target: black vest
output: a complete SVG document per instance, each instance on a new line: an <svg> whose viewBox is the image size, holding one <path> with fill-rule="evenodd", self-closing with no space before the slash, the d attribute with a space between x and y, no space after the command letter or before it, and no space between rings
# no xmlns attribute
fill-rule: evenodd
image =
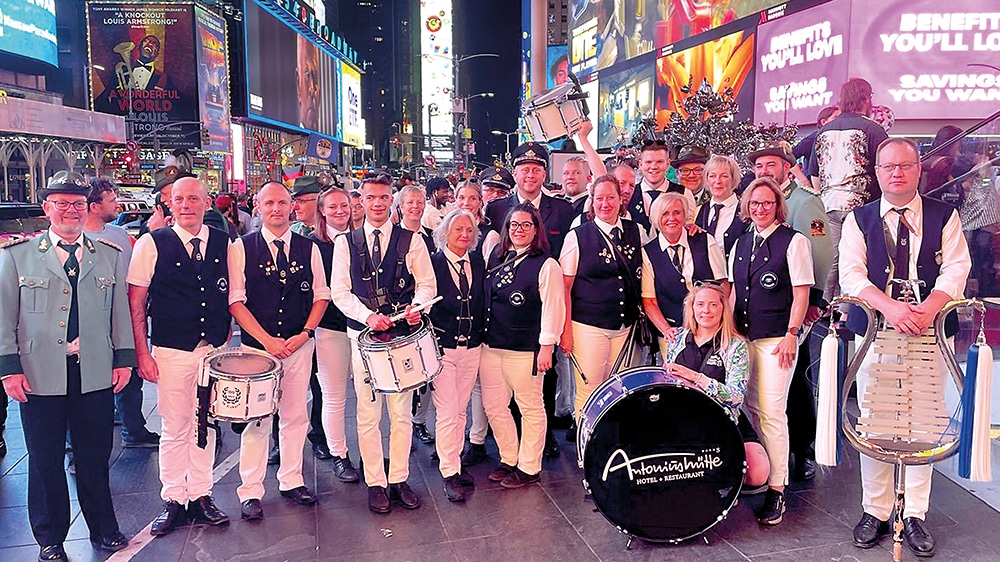
<svg viewBox="0 0 1000 562"><path fill-rule="evenodd" d="M373 271L364 226L347 234L349 243L352 292L372 311L385 315L393 315L412 302L415 292L415 279L405 264L405 258L410 246L413 232L394 225L388 240L380 240L383 258L376 271ZM360 331L367 326L348 317L347 322L348 327Z"/></svg>
<svg viewBox="0 0 1000 562"><path fill-rule="evenodd" d="M540 271L548 256L543 254L525 256L518 264L508 264L497 271L485 281L487 312L486 343L492 348L519 351L529 351L536 352L540 349L539 338L541 327L542 303L538 285ZM495 253L490 262L490 269L505 261L504 256L497 257Z"/></svg>
<svg viewBox="0 0 1000 562"><path fill-rule="evenodd" d="M925 282L919 289L921 302L930 294L940 273L941 266L936 260L942 248L942 237L944 228L955 209L951 206L936 199L922 198L923 214L922 227L923 231L919 254L917 258L917 278ZM880 214L880 198L876 200L854 210L855 217L866 242L866 260L868 271L868 278L879 290L886 291L892 267L884 230L884 221ZM847 328L856 334L864 335L867 329L867 317L859 308L852 306L853 311L848 313ZM956 311L948 315L945 324L945 335L951 336L957 333L959 326Z"/></svg>
<svg viewBox="0 0 1000 562"><path fill-rule="evenodd" d="M313 272L311 268L311 258L314 241L292 232L288 253L289 270L283 283L269 247L260 231L241 236L246 254L245 276L246 280L246 306L264 330L273 337L286 338L302 333L313 303ZM242 343L258 349L264 349L263 345L244 330L241 336Z"/></svg>
<svg viewBox="0 0 1000 562"><path fill-rule="evenodd" d="M227 255L229 239L225 233L210 228L208 242L202 250L203 259L200 274L180 239L172 228L161 228L150 233L157 250L157 262L149 289L148 313L151 318L151 338L153 345L192 352L202 339L214 346L221 346L228 338L231 319L228 304L229 289Z"/></svg>
<svg viewBox="0 0 1000 562"><path fill-rule="evenodd" d="M689 368L725 385L727 381L727 374L723 355L719 345L719 338L718 334L711 342L706 342L705 347L700 347L695 343L693 332L687 332L685 336L685 346L678 354L674 362Z"/></svg>
<svg viewBox="0 0 1000 562"><path fill-rule="evenodd" d="M485 262L479 254L470 252L466 254L471 270L469 304L469 317L463 319L462 325L464 333L459 333L459 317L463 316L462 298L458 287L452 277L452 266L442 250L430 256L437 283L437 295L443 298L432 307L430 314L441 347L455 349L460 336L464 336L465 347L473 348L481 345L485 310L485 291L483 281L485 274Z"/></svg>
<svg viewBox="0 0 1000 562"><path fill-rule="evenodd" d="M752 341L763 338L784 336L788 330L791 306L793 301L792 285L787 259L787 250L796 231L780 224L767 238L761 248L756 251L756 260L750 260L756 230L752 228L739 238L734 250L733 275L736 300L734 313L737 331Z"/></svg>
<svg viewBox="0 0 1000 562"><path fill-rule="evenodd" d="M749 225L740 220L738 207L733 221L723 234L723 249L727 258L740 235L747 231ZM700 206L695 219L695 224L701 228L707 230L712 206L712 201ZM708 233L713 235L715 233Z"/></svg>
<svg viewBox="0 0 1000 562"><path fill-rule="evenodd" d="M318 326L330 330L342 332L346 332L347 318L334 303L330 302ZM334 245L330 243L314 238L312 238L319 250L324 264L326 278L328 282L331 277Z"/></svg>
<svg viewBox="0 0 1000 562"><path fill-rule="evenodd" d="M615 253L609 248L608 239L595 222L591 221L575 228L579 249L579 258L577 270L570 296L572 300L572 320L583 324L611 330L630 325L636 321L640 304L639 283L642 268L641 243L638 226L630 221L619 221L623 230L621 254L626 263L627 270L623 270Z"/></svg>
<svg viewBox="0 0 1000 562"><path fill-rule="evenodd" d="M671 326L680 327L683 320L683 302L688 292L688 286L682 275L672 264L669 250L661 249L659 236L644 246L654 273L654 285L658 307ZM708 253L708 232L701 232L688 236L688 244L694 267L692 281L703 281L715 279Z"/></svg>

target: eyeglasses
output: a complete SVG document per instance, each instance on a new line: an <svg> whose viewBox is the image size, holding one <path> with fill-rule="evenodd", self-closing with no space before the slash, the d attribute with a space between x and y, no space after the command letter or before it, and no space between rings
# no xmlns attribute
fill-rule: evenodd
<svg viewBox="0 0 1000 562"><path fill-rule="evenodd" d="M651 146L667 146L667 141L660 139L647 139L643 141L642 146L644 148Z"/></svg>
<svg viewBox="0 0 1000 562"><path fill-rule="evenodd" d="M752 201L752 200L748 202L751 209L761 208L765 210L769 210L776 205L776 201Z"/></svg>
<svg viewBox="0 0 1000 562"><path fill-rule="evenodd" d="M533 222L529 221L521 222L511 221L509 224L510 231L516 231L520 230L526 232L535 226Z"/></svg>
<svg viewBox="0 0 1000 562"><path fill-rule="evenodd" d="M904 172L908 172L914 169L918 164L918 162L904 162L900 163L895 163L879 164L874 167L885 173L892 173L897 167Z"/></svg>
<svg viewBox="0 0 1000 562"><path fill-rule="evenodd" d="M67 211L71 207L79 211L84 211L88 209L88 205L87 201L77 201L73 202L61 200L49 200L47 201L60 211Z"/></svg>
<svg viewBox="0 0 1000 562"><path fill-rule="evenodd" d="M700 175L704 172L703 168L694 168L692 169L683 169L679 170L680 175L685 176L691 176Z"/></svg>

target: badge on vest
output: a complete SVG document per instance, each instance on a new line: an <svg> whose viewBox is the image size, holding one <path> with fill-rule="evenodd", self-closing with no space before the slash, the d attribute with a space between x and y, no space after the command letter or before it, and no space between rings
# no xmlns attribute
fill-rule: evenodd
<svg viewBox="0 0 1000 562"><path fill-rule="evenodd" d="M718 354L713 354L708 357L706 361L706 365L711 366L716 366L720 367L725 366L721 358Z"/></svg>
<svg viewBox="0 0 1000 562"><path fill-rule="evenodd" d="M942 265L943 263L943 251L938 250L940 251L935 252L934 260L937 265Z"/></svg>
<svg viewBox="0 0 1000 562"><path fill-rule="evenodd" d="M509 301L512 306L518 307L524 304L525 298L523 294L519 291L515 291L509 296Z"/></svg>
<svg viewBox="0 0 1000 562"><path fill-rule="evenodd" d="M228 284L227 279L223 277L217 280L217 288L220 293L228 293Z"/></svg>
<svg viewBox="0 0 1000 562"><path fill-rule="evenodd" d="M405 286L406 284L406 282L404 278L400 278L398 282L398 286L401 291Z"/></svg>
<svg viewBox="0 0 1000 562"><path fill-rule="evenodd" d="M826 235L826 226L825 221L819 218L811 220L810 226L810 230L811 236L816 237L821 237Z"/></svg>
<svg viewBox="0 0 1000 562"><path fill-rule="evenodd" d="M778 279L777 275L773 272L768 271L763 274L760 279L760 285L765 289L769 290L774 289L777 285Z"/></svg>
<svg viewBox="0 0 1000 562"><path fill-rule="evenodd" d="M300 289L302 292L306 292L310 291L311 287L309 282L307 281L303 281L300 285Z"/></svg>

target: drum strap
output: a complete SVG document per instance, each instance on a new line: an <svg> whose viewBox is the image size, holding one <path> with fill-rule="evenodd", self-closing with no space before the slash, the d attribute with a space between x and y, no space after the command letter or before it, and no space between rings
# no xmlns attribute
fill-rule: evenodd
<svg viewBox="0 0 1000 562"><path fill-rule="evenodd" d="M605 232L598 227L597 230L612 249L617 264L620 272L625 280L627 290L638 297L641 293L638 281L634 272L630 271L628 263L622 254L619 248ZM640 331L639 338L640 342L653 342L652 334L649 331L649 325L646 319L645 312L641 303L641 298L638 298L638 318L633 327L638 326ZM627 351L631 354L632 345L621 348L623 353Z"/></svg>

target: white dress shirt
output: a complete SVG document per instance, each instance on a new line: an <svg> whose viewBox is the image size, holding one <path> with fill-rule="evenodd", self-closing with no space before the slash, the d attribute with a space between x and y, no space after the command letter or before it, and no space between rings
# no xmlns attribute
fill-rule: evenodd
<svg viewBox="0 0 1000 562"><path fill-rule="evenodd" d="M694 262L686 229L682 229L681 236L676 244L671 244L661 233L656 237L660 248L664 252L669 260L671 253L669 249L670 245L680 245L682 274L689 289L692 285L692 280L694 273ZM710 236L707 241L707 246L709 261L712 271L714 281L727 278L726 260L724 252L720 245ZM643 249L642 253L643 267L641 285L641 298L656 298L655 281L655 272L647 252Z"/></svg>
<svg viewBox="0 0 1000 562"><path fill-rule="evenodd" d="M786 259L791 283L793 287L814 285L815 281L813 270L812 254L810 241L799 232L795 232L786 251ZM763 232L758 232L755 226L750 228L750 232L761 237L765 240L777 229L778 223L768 226ZM733 267L737 252L733 250L729 257L729 282L734 283L734 274Z"/></svg>
<svg viewBox="0 0 1000 562"><path fill-rule="evenodd" d="M575 229L569 232L566 236L559 260L563 275L574 278L577 274L580 256L580 251L578 238ZM623 227L621 219L617 220L613 225L605 222L599 218L595 217L594 222L604 235L604 241L609 250L614 251L611 242L613 229L618 228L622 233L622 237L624 237Z"/></svg>
<svg viewBox="0 0 1000 562"><path fill-rule="evenodd" d="M245 274L246 258L245 249L242 238L238 238L229 246L229 304L246 301L246 278ZM325 274L325 269L318 246L313 243L311 252L310 263L313 279L312 283L313 301L330 300L331 294ZM284 243L284 250L287 259L290 249L292 234L291 230L287 229L278 237L265 225L260 231L269 250L273 260L277 261L277 247L273 241L281 239Z"/></svg>
<svg viewBox="0 0 1000 562"><path fill-rule="evenodd" d="M133 249L132 261L129 267L126 280L128 284L143 287L150 287L158 258L158 249L150 233L146 233L137 240ZM193 248L191 240L196 238L200 240L200 248L204 256L207 247L209 235L209 227L203 224L197 235L193 235L175 223L171 228L179 238L189 257L193 254Z"/></svg>

